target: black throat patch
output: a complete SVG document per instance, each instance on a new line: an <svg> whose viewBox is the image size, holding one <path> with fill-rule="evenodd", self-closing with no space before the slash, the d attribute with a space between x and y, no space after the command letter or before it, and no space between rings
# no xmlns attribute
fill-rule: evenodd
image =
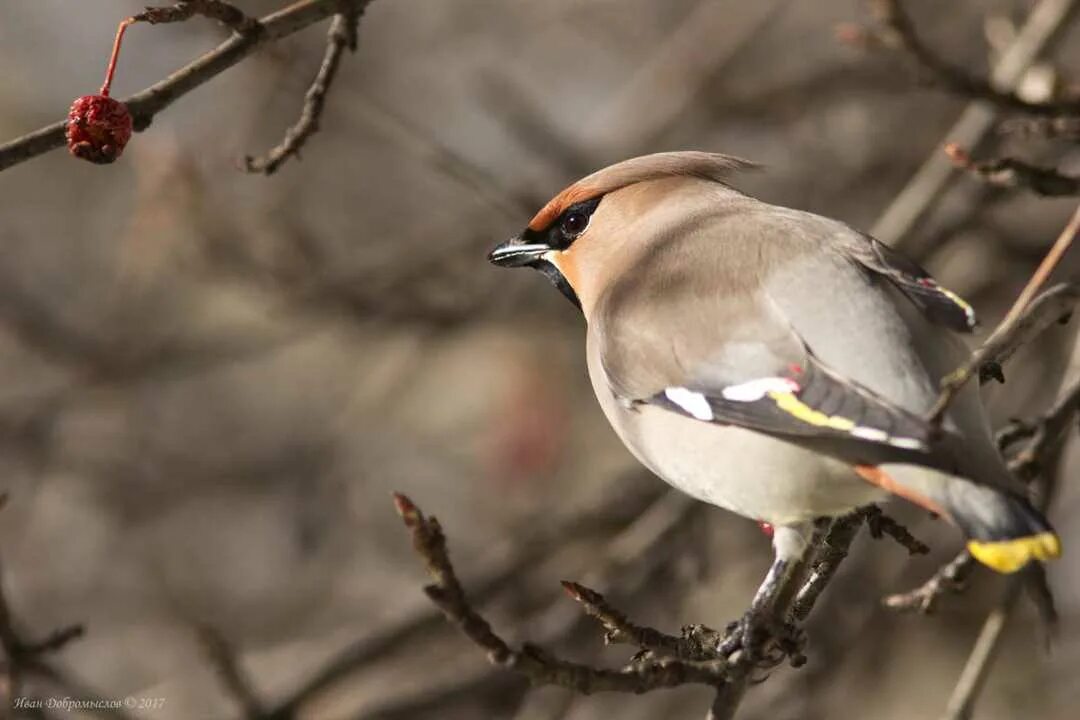
<svg viewBox="0 0 1080 720"><path fill-rule="evenodd" d="M565 297L580 310L582 309L580 301L570 284L565 277L554 264L546 260L539 260L530 266L541 272L556 288Z"/></svg>

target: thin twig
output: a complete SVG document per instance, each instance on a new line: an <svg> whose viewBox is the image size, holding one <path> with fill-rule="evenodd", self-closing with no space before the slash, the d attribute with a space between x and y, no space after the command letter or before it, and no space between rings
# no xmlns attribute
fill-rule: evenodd
<svg viewBox="0 0 1080 720"><path fill-rule="evenodd" d="M916 236L910 231L944 196L944 190L957 176L957 172L947 158L937 151L939 144L888 206L871 229L871 235L892 246L904 247L914 255L912 246ZM1010 91L1016 88L1035 59L1048 48L1077 5L1078 0L1043 0L1031 10L1019 32L1001 54L991 73L991 85L1004 91ZM966 147L975 147L994 126L998 111L996 107L980 100L972 100L943 138L941 142L955 141Z"/></svg>
<svg viewBox="0 0 1080 720"><path fill-rule="evenodd" d="M123 100L132 116L135 131L142 131L149 127L154 116L185 95L249 56L262 44L279 40L342 11L343 6L352 12L360 12L373 0L301 0L258 20L263 30L259 33L235 34L207 53L153 85ZM65 121L62 120L0 145L0 171L65 145Z"/></svg>
<svg viewBox="0 0 1080 720"><path fill-rule="evenodd" d="M198 627L198 637L206 655L213 666L223 686L242 709L245 719L254 720L265 717L264 706L247 674L241 666L233 648L223 635L214 628L209 626Z"/></svg>
<svg viewBox="0 0 1080 720"><path fill-rule="evenodd" d="M966 588L968 578L976 566L974 559L965 549L952 560L944 565L929 579L921 586L910 591L886 596L882 601L885 606L893 610L902 611L912 611L928 615L934 611L940 598L946 594L958 594Z"/></svg>
<svg viewBox="0 0 1080 720"><path fill-rule="evenodd" d="M522 674L535 684L557 685L584 694L600 691L640 693L690 683L703 684L718 688L709 717L731 718L749 683L753 666L745 652L726 658L714 649L721 645L714 630L689 628L682 640L633 623L598 594L576 583L564 583L565 588L614 633L615 640L631 642L650 649L628 667L615 671L564 661L528 643L519 649L511 648L471 606L450 562L442 529L434 518L426 518L409 498L395 493L395 507L413 536L413 543L434 582L424 588L429 598L458 629L486 652L490 663ZM841 562L868 513L864 509L835 521L815 536L812 546L818 560L815 573L801 587L802 572L793 573L775 587L775 606L781 614L804 620ZM708 646L690 647L688 638L710 638Z"/></svg>
<svg viewBox="0 0 1080 720"><path fill-rule="evenodd" d="M511 648L471 606L449 560L444 535L436 519L427 517L405 496L396 494L395 505L407 528L411 531L415 550L425 562L432 583L423 589L429 598L462 633L486 652L490 663L521 673L536 685L557 685L585 694L604 691L639 693L691 683L719 686L731 681L740 670L723 659L696 662L663 659L653 663L637 664L618 670L596 668L560 659L535 646L526 644L519 649Z"/></svg>
<svg viewBox="0 0 1080 720"><path fill-rule="evenodd" d="M605 629L605 642L611 644L629 644L651 652L655 656L687 660L716 659L715 643L707 647L695 638L701 638L700 633L685 633L682 638L666 634L652 628L635 624L613 606L598 592L575 582L563 581L562 585L569 595L583 606L586 614L597 619Z"/></svg>
<svg viewBox="0 0 1080 720"><path fill-rule="evenodd" d="M1004 452L1021 441L1027 441L1021 449L1009 453L1008 468L1013 474L1024 482L1030 484L1046 472L1048 462L1064 439L1068 429L1075 426L1077 416L1080 412L1080 379L1065 390L1052 408L1035 421L1015 422L998 434L998 446ZM966 549L941 568L921 586L908 592L891 595L884 598L882 603L888 608L901 611L914 611L926 614L933 612L939 599L946 594L958 594L966 588L967 580L977 564ZM1052 624L1054 620L1053 600L1045 586L1045 579L1033 575L1028 585L1045 621Z"/></svg>
<svg viewBox="0 0 1080 720"><path fill-rule="evenodd" d="M1025 586L1031 589L1032 597L1043 620L1051 629L1056 622L1057 615L1045 573L1041 567L1034 567L1010 578L1005 594L985 622L947 705L943 720L968 720L992 667L993 661L999 651L1004 628L1016 604L1021 591ZM1027 448L1019 455L1027 457L1035 477L1030 492L1036 507L1045 512L1051 502L1057 482L1057 471L1051 458L1060 458L1058 450L1068 427L1073 427L1080 412L1080 380L1075 382L1061 393L1061 398L1039 422L1041 428L1032 435Z"/></svg>
<svg viewBox="0 0 1080 720"><path fill-rule="evenodd" d="M505 556L505 560L494 563L474 585L472 595L474 603L482 602L503 591L528 568L540 564L553 553L574 543L607 534L650 514L650 508L673 496L667 491L651 492L632 494L618 503L605 503L603 507L589 509L563 523L541 525L492 552L496 557ZM436 608L420 610L395 625L379 631L351 645L329 661L286 698L282 700L266 715L270 718L281 719L296 717L307 703L332 686L385 656L387 652L413 641L430 638L433 632L444 625L444 618ZM633 524L625 531L638 534ZM606 551L605 557L612 558L612 553Z"/></svg>
<svg viewBox="0 0 1080 720"><path fill-rule="evenodd" d="M965 363L942 380L940 393L934 405L926 415L928 422L940 423L951 402L970 379L979 374L980 369L989 363L1003 364L1019 347L1053 323L1068 317L1080 298L1080 283L1064 283L1054 286L1033 300L1029 299L1039 290L1043 281L1071 243L1080 225L1080 206L1009 312L991 335L968 359Z"/></svg>
<svg viewBox="0 0 1080 720"><path fill-rule="evenodd" d="M1080 117L1074 116L1048 117L1014 118L1004 121L999 128L999 133L1027 137L1061 138L1071 140L1080 140Z"/></svg>
<svg viewBox="0 0 1080 720"><path fill-rule="evenodd" d="M2 585L2 566L0 566L0 647L6 657L3 670L6 676L6 692L8 701L20 694L23 676L32 672L37 668L45 667L41 656L58 652L74 640L82 637L85 633L85 628L78 624L63 627L52 632L45 638L39 641L25 640L15 626L15 620ZM7 494L0 495L0 510L7 503Z"/></svg>
<svg viewBox="0 0 1080 720"><path fill-rule="evenodd" d="M340 62L345 49L355 52L357 45L357 26L360 16L359 12L336 14L328 32L325 54L316 76L305 96L302 112L296 123L288 129L281 143L273 148L264 157L245 156L244 167L247 172L271 175L290 157L299 157L299 152L310 137L318 131L328 93L340 67Z"/></svg>
<svg viewBox="0 0 1080 720"><path fill-rule="evenodd" d="M887 515L876 506L870 506L862 510L868 530L873 538L878 539L887 536L892 538L912 555L928 554L931 550L926 544L914 537L904 525Z"/></svg>
<svg viewBox="0 0 1080 720"><path fill-rule="evenodd" d="M922 40L900 0L875 0L873 7L878 20L887 30L888 38L914 58L936 83L951 92L971 98L989 102L1004 109L1016 110L1035 115L1057 115L1080 114L1080 100L1074 98L1048 102L1033 102L1023 99L1016 91L996 86L991 82L970 74L966 70L943 59Z"/></svg>
<svg viewBox="0 0 1080 720"><path fill-rule="evenodd" d="M586 576L590 584L616 586L628 594L639 594L659 575L663 574L670 558L670 544L685 533L692 517L703 505L670 488L635 517L595 554L604 560ZM371 720L409 720L434 710L443 710L447 703L466 696L477 696L482 692L498 694L509 684L500 667L490 667L478 672L469 673L452 681L386 704L364 715ZM530 615L529 625L536 628L542 644L551 644L578 636L588 618L558 598L542 610ZM479 601L475 593L469 593L474 608ZM285 720L274 714L272 720Z"/></svg>
<svg viewBox="0 0 1080 720"><path fill-rule="evenodd" d="M969 720L980 692L988 676L992 661L999 649L1002 633L1020 594L1021 578L1010 578L1005 596L999 605L991 613L984 624L951 696L942 720Z"/></svg>
<svg viewBox="0 0 1080 720"><path fill-rule="evenodd" d="M1080 379L1065 392L1061 398L1035 425L1030 443L1010 459L1009 470L1023 481L1029 482L1044 472L1046 460L1056 449L1064 439L1067 430L1075 426L1077 416L1080 412Z"/></svg>
<svg viewBox="0 0 1080 720"><path fill-rule="evenodd" d="M147 7L144 12L132 16L133 21L156 24L184 22L197 14L220 22L235 32L242 35L256 34L262 31L262 27L258 20L250 17L234 5L223 0L183 0L171 6L161 7Z"/></svg>
<svg viewBox="0 0 1080 720"><path fill-rule="evenodd" d="M956 167L961 168L988 185L1004 188L1024 188L1042 196L1051 197L1080 195L1080 177L1063 174L1054 168L1040 167L1012 157L1002 157L984 161L974 161L968 152L955 143L945 145L945 151Z"/></svg>

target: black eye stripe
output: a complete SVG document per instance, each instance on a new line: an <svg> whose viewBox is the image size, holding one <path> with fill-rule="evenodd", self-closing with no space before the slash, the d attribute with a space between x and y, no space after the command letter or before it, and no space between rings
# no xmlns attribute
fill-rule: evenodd
<svg viewBox="0 0 1080 720"><path fill-rule="evenodd" d="M591 217L598 206L602 198L598 197L589 200L577 203L567 208L551 226L547 232L548 243L554 248L565 249L583 232L587 229Z"/></svg>

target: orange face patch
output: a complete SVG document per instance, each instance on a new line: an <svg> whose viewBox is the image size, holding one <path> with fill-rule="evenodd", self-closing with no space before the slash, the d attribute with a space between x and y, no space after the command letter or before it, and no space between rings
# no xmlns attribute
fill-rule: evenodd
<svg viewBox="0 0 1080 720"><path fill-rule="evenodd" d="M554 265L563 276L569 284L575 291L580 292L580 279L573 246L565 250L556 252L551 252L546 255L546 259Z"/></svg>

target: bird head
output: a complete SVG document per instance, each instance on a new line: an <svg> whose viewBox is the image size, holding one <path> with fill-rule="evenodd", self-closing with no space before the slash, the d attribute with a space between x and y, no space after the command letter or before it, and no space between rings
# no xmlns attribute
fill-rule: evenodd
<svg viewBox="0 0 1080 720"><path fill-rule="evenodd" d="M687 193L689 189L705 183L723 183L732 172L755 167L753 163L726 155L691 151L652 154L629 159L593 173L565 188L540 209L521 233L493 249L488 260L501 267L529 267L541 271L574 305L586 310L602 288L606 278L617 272L618 259L666 234L673 218L688 214L693 210L685 201L701 194Z"/></svg>

